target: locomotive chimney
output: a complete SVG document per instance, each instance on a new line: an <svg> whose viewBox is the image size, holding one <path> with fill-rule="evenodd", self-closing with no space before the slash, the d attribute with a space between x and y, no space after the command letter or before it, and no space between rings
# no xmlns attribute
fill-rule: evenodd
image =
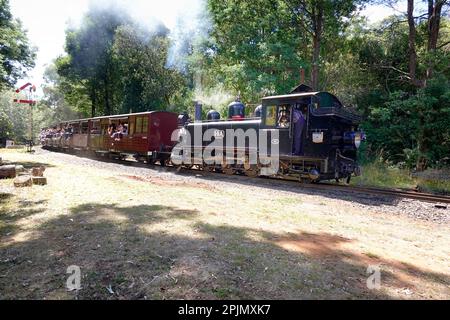
<svg viewBox="0 0 450 320"><path fill-rule="evenodd" d="M202 121L202 104L197 101L195 101L195 120L196 122L201 121Z"/></svg>

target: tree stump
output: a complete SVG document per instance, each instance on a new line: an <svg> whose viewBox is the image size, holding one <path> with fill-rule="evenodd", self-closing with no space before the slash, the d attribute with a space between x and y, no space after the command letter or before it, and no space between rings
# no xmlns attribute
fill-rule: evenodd
<svg viewBox="0 0 450 320"><path fill-rule="evenodd" d="M43 177L43 172L45 171L45 167L41 167L43 166L39 167L36 167L32 168L32 176L35 177Z"/></svg>
<svg viewBox="0 0 450 320"><path fill-rule="evenodd" d="M13 165L2 165L4 166L0 166L0 179L5 178L15 178L16 176L16 167Z"/></svg>
<svg viewBox="0 0 450 320"><path fill-rule="evenodd" d="M21 177L17 177L14 181L14 186L19 188L22 187L28 187L32 186L33 182L31 176L19 176Z"/></svg>
<svg viewBox="0 0 450 320"><path fill-rule="evenodd" d="M34 185L46 185L47 183L47 178L43 177L32 177L32 181Z"/></svg>

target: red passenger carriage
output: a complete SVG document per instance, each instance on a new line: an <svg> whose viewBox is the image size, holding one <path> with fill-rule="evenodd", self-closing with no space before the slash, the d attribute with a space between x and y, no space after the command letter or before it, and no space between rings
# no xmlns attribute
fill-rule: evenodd
<svg viewBox="0 0 450 320"><path fill-rule="evenodd" d="M171 150L174 144L171 140L172 133L178 128L178 115L174 113L161 111L92 118L71 121L58 124L53 130L50 135L42 139L43 146L60 149L95 152L98 155L106 155L114 157L124 158L131 155L140 161L146 161L152 163L159 161L163 164L169 159ZM115 135L113 128L117 128L120 126L126 129L125 131Z"/></svg>

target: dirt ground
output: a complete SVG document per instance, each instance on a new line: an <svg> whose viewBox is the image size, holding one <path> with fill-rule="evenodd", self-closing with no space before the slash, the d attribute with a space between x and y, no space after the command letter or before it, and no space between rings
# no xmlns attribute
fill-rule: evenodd
<svg viewBox="0 0 450 320"><path fill-rule="evenodd" d="M449 209L437 209L431 204L407 200L321 192L265 179L230 178L212 174L179 173L159 167L147 168L92 160L70 155L39 150L33 155L20 151L0 150L0 158L29 167L45 165L48 185L15 190L12 180L0 180L0 299L450 299L450 249ZM69 291L66 286L68 266L78 266L81 271L81 289ZM377 267L380 271L380 287L369 289L367 283L375 279Z"/></svg>

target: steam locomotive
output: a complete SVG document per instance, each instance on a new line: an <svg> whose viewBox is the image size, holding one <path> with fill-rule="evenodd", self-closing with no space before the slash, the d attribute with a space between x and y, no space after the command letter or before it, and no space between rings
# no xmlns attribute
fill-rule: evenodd
<svg viewBox="0 0 450 320"><path fill-rule="evenodd" d="M209 112L207 121L184 122L177 139L179 143L173 150L171 157L172 162L180 166L189 167L195 165L206 171L214 171L229 174L239 173L250 176L275 175L313 182L335 179L346 179L348 183L353 175L359 175L360 171L357 161L357 152L365 135L357 129L360 119L358 115L347 110L335 96L327 92L313 92L308 86L300 85L289 94L262 98L262 104L255 111L253 118L245 118L245 106L238 99L229 106L228 120L220 120L220 114L214 111Z"/></svg>
<svg viewBox="0 0 450 320"><path fill-rule="evenodd" d="M245 117L246 107L238 99L229 106L227 120L221 120L218 112L210 111L206 121L201 121L201 110L197 107L195 121L191 121L186 114L180 115L169 112L148 112L136 114L119 115L69 121L44 129L41 135L41 143L47 149L63 151L90 153L98 156L124 159L132 155L137 161L153 164L158 162L162 165L172 164L181 168L195 166L205 171L222 172L226 174L244 174L248 176L279 176L314 182L335 179L349 179L354 175L360 174L356 153L365 135L358 130L359 116L347 110L335 96L327 92L313 92L308 86L300 85L289 94L262 98L262 103L255 111L252 117ZM124 128L121 132L111 132L117 128Z"/></svg>

